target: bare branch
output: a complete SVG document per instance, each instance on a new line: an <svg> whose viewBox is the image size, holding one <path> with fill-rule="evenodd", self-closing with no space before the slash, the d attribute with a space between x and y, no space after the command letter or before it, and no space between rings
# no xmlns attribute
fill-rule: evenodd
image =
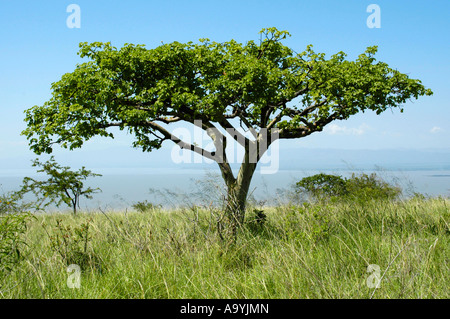
<svg viewBox="0 0 450 319"><path fill-rule="evenodd" d="M215 160L218 164L221 171L223 177L225 181L228 186L237 182L234 176L230 165L227 158L226 152L227 140L226 136L221 133L211 122L207 121L201 121L201 127L207 132L208 136L212 139L215 146L216 150L213 155ZM192 124L199 126L197 121L193 121Z"/></svg>
<svg viewBox="0 0 450 319"><path fill-rule="evenodd" d="M164 123L167 124L180 121L183 120L179 117L157 117L159 118L155 118L155 121L159 121Z"/></svg>
<svg viewBox="0 0 450 319"><path fill-rule="evenodd" d="M163 134L164 138L167 140L171 140L175 143L182 149L188 149L197 153L205 157L213 160L216 161L215 155L208 151L207 151L202 148L192 144L186 142L182 140L158 124L150 121L151 122L146 122L147 125Z"/></svg>
<svg viewBox="0 0 450 319"><path fill-rule="evenodd" d="M158 136L152 132L150 133L162 141L167 140L171 140L175 143L182 149L188 149L197 153L205 157L216 161L216 157L211 152L207 151L202 148L192 144L186 142L177 137L160 125L154 122L148 121L144 122L136 123L140 126L147 126L157 131L163 135L163 137ZM127 125L127 122L117 122L113 123L110 123L102 125L101 128L115 127L120 126Z"/></svg>
<svg viewBox="0 0 450 319"><path fill-rule="evenodd" d="M274 125L280 121L283 115L283 110L279 112L271 122L267 125L267 129L270 130Z"/></svg>
<svg viewBox="0 0 450 319"><path fill-rule="evenodd" d="M288 139L304 137L313 133L318 132L323 130L324 126L337 119L342 119L342 116L336 112L325 118L322 118L316 121L311 123L305 120L301 121L307 126L299 126L293 129L292 128L288 129L281 129L277 132L279 132L279 138L284 138Z"/></svg>
<svg viewBox="0 0 450 319"><path fill-rule="evenodd" d="M224 128L226 130L228 134L232 136L234 140L240 144L241 146L245 147L246 143L247 145L249 141L247 137L246 137L237 130L227 119L223 118L219 123L223 129ZM231 133L229 132L232 131Z"/></svg>

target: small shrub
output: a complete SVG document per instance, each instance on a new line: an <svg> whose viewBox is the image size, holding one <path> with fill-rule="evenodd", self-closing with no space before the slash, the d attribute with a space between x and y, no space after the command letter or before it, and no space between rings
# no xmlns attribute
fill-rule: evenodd
<svg viewBox="0 0 450 319"><path fill-rule="evenodd" d="M318 198L334 196L345 196L348 192L346 188L346 180L341 177L342 176L330 175L321 173L312 176L306 177L296 183L297 191L305 191L315 198Z"/></svg>
<svg viewBox="0 0 450 319"><path fill-rule="evenodd" d="M256 228L260 229L266 224L267 220L267 216L264 212L263 210L255 209L253 209L253 214L250 216L249 217L248 226L249 224L252 228Z"/></svg>
<svg viewBox="0 0 450 319"><path fill-rule="evenodd" d="M283 215L283 223L285 226L284 231L288 239L299 240L311 240L315 242L328 239L330 231L330 219L323 207L318 204L315 206L307 203L301 206L290 206Z"/></svg>
<svg viewBox="0 0 450 319"><path fill-rule="evenodd" d="M27 229L27 222L31 215L27 213L11 213L0 216L0 277L6 272L11 271L21 258L21 247L26 244L22 238L22 236Z"/></svg>
<svg viewBox="0 0 450 319"><path fill-rule="evenodd" d="M91 219L77 227L66 226L62 224L62 219L57 219L53 232L53 236L49 236L51 249L60 255L65 264L69 265L71 264L75 264L79 266L83 269L88 266L99 267L100 265L99 258L92 253L88 251L89 242L92 238L89 233L90 224L93 220Z"/></svg>
<svg viewBox="0 0 450 319"><path fill-rule="evenodd" d="M22 194L19 192L11 192L6 194L0 195L0 216L2 215L14 213L18 213L28 211L30 207L33 204L27 204L21 201L22 199Z"/></svg>
<svg viewBox="0 0 450 319"><path fill-rule="evenodd" d="M276 232L276 228L272 225L268 223L267 216L263 210L257 209L253 209L246 218L245 227L253 236L261 236L265 238L269 238Z"/></svg>
<svg viewBox="0 0 450 319"><path fill-rule="evenodd" d="M315 207L312 213L313 220L312 225L312 231L311 235L313 240L317 242L322 240L326 240L329 238L330 228L330 220L328 216L322 211L319 209L321 208Z"/></svg>
<svg viewBox="0 0 450 319"><path fill-rule="evenodd" d="M397 197L401 194L401 189L392 185L391 185L383 180L374 173L369 175L365 174L361 174L358 176L352 173L352 177L346 180L346 188L348 192L347 196L362 200L376 200L393 199Z"/></svg>
<svg viewBox="0 0 450 319"><path fill-rule="evenodd" d="M156 208L158 208L161 206L159 205L154 205L154 204L149 202L146 200L142 201L144 202L138 202L132 205L133 208L142 213L147 212Z"/></svg>
<svg viewBox="0 0 450 319"><path fill-rule="evenodd" d="M368 175L363 173L359 175L354 174L349 178L342 178L341 176L322 174L318 174L304 178L295 184L297 193L308 193L313 199L321 201L324 200L349 200L363 202L367 200L374 200L395 199L402 193L401 189L386 182L379 177L374 173Z"/></svg>
<svg viewBox="0 0 450 319"><path fill-rule="evenodd" d="M32 216L27 212L22 212L22 206L17 202L17 198L13 192L12 194L2 195L0 197L0 277L3 276L6 272L11 271L21 258L21 252L22 246L27 245L22 238L27 229L27 223Z"/></svg>
<svg viewBox="0 0 450 319"><path fill-rule="evenodd" d="M302 235L302 231L300 227L300 215L305 213L303 207L299 206L291 206L289 207L288 207L285 213L283 212L279 212L282 214L283 218L284 231L287 238L298 238Z"/></svg>

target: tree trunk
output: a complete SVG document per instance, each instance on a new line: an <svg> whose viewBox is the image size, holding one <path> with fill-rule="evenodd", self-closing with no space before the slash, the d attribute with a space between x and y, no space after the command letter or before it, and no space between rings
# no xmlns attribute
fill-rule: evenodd
<svg viewBox="0 0 450 319"><path fill-rule="evenodd" d="M249 163L246 159L242 164L235 182L231 184L227 184L227 199L225 211L233 240L236 240L238 228L243 225L245 217L246 204L249 188L257 163Z"/></svg>
<svg viewBox="0 0 450 319"><path fill-rule="evenodd" d="M77 196L75 195L74 199L71 199L72 203L73 213L75 216L77 212Z"/></svg>
<svg viewBox="0 0 450 319"><path fill-rule="evenodd" d="M236 242L238 228L243 225L245 217L246 203L250 184L258 162L269 146L271 142L275 140L272 136L268 137L266 133L258 136L257 141L247 141L245 148L245 152L244 159L239 170L237 178L234 178L233 173L226 159L225 151L224 154L224 162L219 163L223 178L227 187L227 200L225 210L225 215L228 222L229 232L232 236L232 240Z"/></svg>

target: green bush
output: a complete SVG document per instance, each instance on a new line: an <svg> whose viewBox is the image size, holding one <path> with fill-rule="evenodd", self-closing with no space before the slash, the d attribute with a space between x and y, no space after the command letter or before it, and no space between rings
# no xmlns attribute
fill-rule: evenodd
<svg viewBox="0 0 450 319"><path fill-rule="evenodd" d="M315 198L318 198L334 196L345 196L348 192L346 188L346 180L339 176L320 173L312 176L306 177L296 183L296 187L298 191L305 191Z"/></svg>
<svg viewBox="0 0 450 319"><path fill-rule="evenodd" d="M386 182L379 177L374 173L369 175L365 174L361 174L358 176L352 173L352 177L346 180L346 188L348 192L347 196L357 199L364 200L373 200L394 199L398 197L401 193L401 189Z"/></svg>
<svg viewBox="0 0 450 319"><path fill-rule="evenodd" d="M21 205L17 203L17 199L14 194L0 195L0 277L2 277L5 273L11 271L21 258L21 250L25 243L22 237L27 229L27 222L31 216L29 213L21 211Z"/></svg>
<svg viewBox="0 0 450 319"><path fill-rule="evenodd" d="M356 200L358 201L371 200L396 199L401 193L401 189L386 182L374 173L368 175L364 173L357 175L353 173L350 178L345 178L335 175L330 175L321 173L301 179L295 186L297 193L306 193L316 200L334 200L338 199L345 200Z"/></svg>
<svg viewBox="0 0 450 319"><path fill-rule="evenodd" d="M132 205L133 208L142 213L152 210L156 208L160 208L161 207L160 205L156 205L146 200L142 201L144 202L138 202Z"/></svg>
<svg viewBox="0 0 450 319"><path fill-rule="evenodd" d="M257 209L253 209L251 216L249 216L248 224L252 227L259 228L263 227L265 224L267 220L267 216L264 212L263 210Z"/></svg>

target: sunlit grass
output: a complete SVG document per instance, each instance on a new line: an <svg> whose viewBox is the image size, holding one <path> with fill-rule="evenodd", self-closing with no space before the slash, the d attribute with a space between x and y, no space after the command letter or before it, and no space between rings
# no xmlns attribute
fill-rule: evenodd
<svg viewBox="0 0 450 319"><path fill-rule="evenodd" d="M19 264L0 281L0 295L4 298L448 298L450 245L449 214L449 199L435 198L392 202L384 201L367 202L363 204L335 203L264 208L267 219L263 225L252 223L253 213L251 208L248 213L248 222L241 231L235 244L224 243L216 229L216 215L205 209L165 210L154 208L145 212L104 212L69 214L40 214L30 221L25 236L26 246ZM67 271L68 262L51 245L58 231L56 224L57 219L72 230L91 219L88 232L87 259L82 266L80 288L69 288L66 281L70 275ZM368 269L368 265L378 265L380 270L377 278ZM367 285L371 278L380 288L372 288Z"/></svg>

